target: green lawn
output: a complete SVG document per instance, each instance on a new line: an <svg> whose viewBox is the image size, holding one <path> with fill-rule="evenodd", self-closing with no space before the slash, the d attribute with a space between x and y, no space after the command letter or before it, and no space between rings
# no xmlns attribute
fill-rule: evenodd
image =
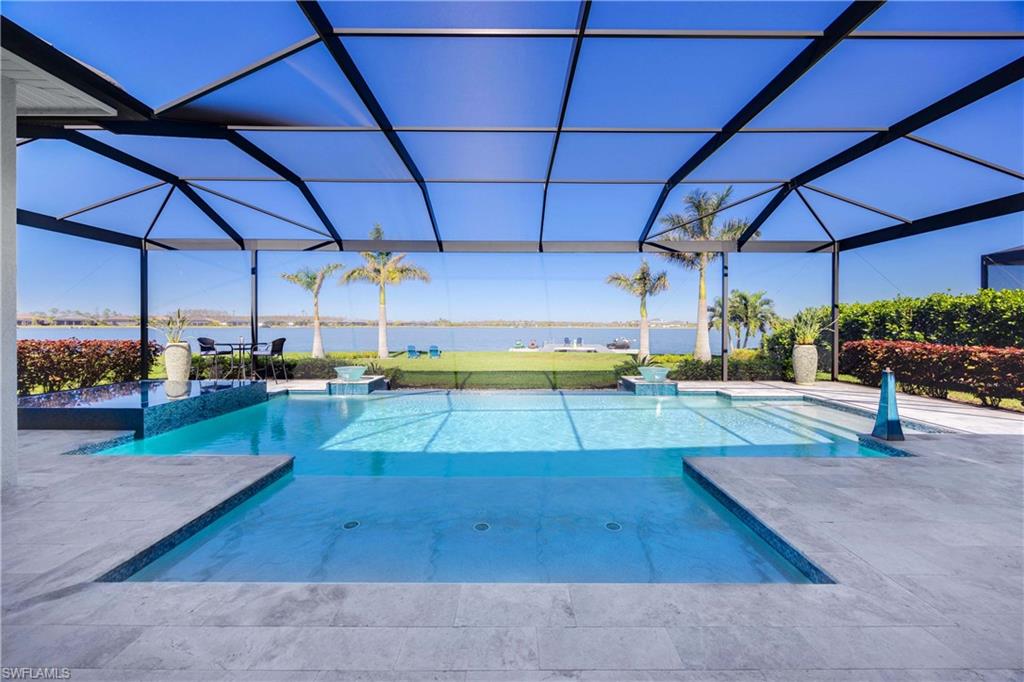
<svg viewBox="0 0 1024 682"><path fill-rule="evenodd" d="M616 384L615 366L627 360L628 356L609 353L515 353L505 352L444 352L440 358L431 359L425 355L412 360L405 354L383 360L371 360L385 369L396 368L401 371L397 378L398 385L411 387L555 389L560 388L613 388Z"/></svg>
<svg viewBox="0 0 1024 682"><path fill-rule="evenodd" d="M443 352L440 358L434 359L424 356L414 359L408 358L406 354L384 360L373 359L372 361L383 367L399 367L403 372L440 371L480 372L485 371L595 371L610 370L630 357L621 354L605 353L516 353L504 351L494 352L452 352Z"/></svg>
<svg viewBox="0 0 1024 682"><path fill-rule="evenodd" d="M395 353L388 359L378 359L372 351L359 352L328 353L328 366L319 368L331 377L330 360L341 364L374 364L386 370L393 369L401 370L394 380L395 385L406 387L457 388L490 388L557 389L615 388L617 380L614 367L629 359L630 355L609 353L514 353L505 351L487 352L444 352L440 358L430 359L426 354L411 360L405 352ZM286 361L309 361L309 353L285 353ZM150 376L161 379L164 375L162 359L154 363Z"/></svg>

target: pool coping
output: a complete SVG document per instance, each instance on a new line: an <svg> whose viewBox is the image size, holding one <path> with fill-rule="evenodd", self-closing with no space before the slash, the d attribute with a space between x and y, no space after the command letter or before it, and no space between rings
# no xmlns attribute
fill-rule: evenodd
<svg viewBox="0 0 1024 682"><path fill-rule="evenodd" d="M808 579L811 584L824 585L839 584L836 580L783 537L706 476L697 465L684 458L682 462L683 473L688 476L746 526L765 542Z"/></svg>
<svg viewBox="0 0 1024 682"><path fill-rule="evenodd" d="M94 582L123 582L149 564L184 542L269 486L292 472L295 458L289 455L287 459L249 484L181 526L96 578Z"/></svg>
<svg viewBox="0 0 1024 682"><path fill-rule="evenodd" d="M201 393L176 399L169 398L152 404L112 407L95 406L91 404L77 405L37 406L32 403L67 395L72 400L77 396L136 388L142 384L169 385L167 380L154 379L141 381L130 381L21 397L17 408L18 428L24 430L133 430L136 438L155 435L268 400L265 381L233 380L221 386L219 381L204 389L202 381L192 380L187 381L190 392L198 383Z"/></svg>

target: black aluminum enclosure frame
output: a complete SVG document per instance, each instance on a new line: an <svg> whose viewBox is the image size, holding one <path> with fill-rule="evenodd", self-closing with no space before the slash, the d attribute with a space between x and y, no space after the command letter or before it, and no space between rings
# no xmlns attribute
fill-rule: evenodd
<svg viewBox="0 0 1024 682"><path fill-rule="evenodd" d="M823 30L687 30L589 28L590 0L581 0L575 29L486 28L357 28L333 26L317 0L296 0L314 34L154 110L92 70L2 16L3 47L113 108L115 116L82 121L55 117L18 117L19 145L34 139L61 139L156 178L155 183L56 217L19 208L18 224L140 250L140 308L147 319L148 250L252 250L252 341L257 337L257 251L262 250L363 250L379 248L403 251L516 253L521 252L599 253L624 252L717 252L723 256L723 303L728 302L728 252L829 253L832 257L832 313L835 322L839 302L838 275L840 252L1004 215L1024 211L1024 191L929 216L910 219L810 183L896 140L905 139L1003 175L1024 179L1023 173L916 135L917 130L1024 78L1023 56L888 127L749 127L754 118L844 41L931 40L1024 40L1024 31L871 31L857 28L885 2L856 0ZM349 37L519 38L572 40L570 55L555 126L395 126L343 43ZM805 48L720 128L576 127L564 126L583 44L586 38L686 40L690 39L807 40ZM375 122L374 126L258 126L187 120L186 105L317 44L324 46ZM544 179L425 178L398 134L402 132L552 133L553 138ZM667 179L553 179L560 137L565 133L630 134L711 134L711 138ZM514 184L524 183L544 185L537 239L533 241L445 240L427 189L430 183ZM241 133L248 130L295 131L372 131L382 133L408 172L409 179L311 178L300 176ZM575 185L659 184L663 186L636 241L550 241L544 235L549 187L556 184ZM433 240L345 240L308 186L308 182L416 183L433 232ZM734 136L755 133L851 133L869 133L870 137L790 178L693 179L695 170ZM738 240L727 242L679 240L670 228L651 234L670 192L680 184L771 184L770 188L731 203L724 210L771 192L775 193ZM104 130L117 134L225 140L275 174L274 178L182 178L84 133L89 130ZM284 181L296 187L320 222L323 231L202 186L202 180ZM168 191L142 238L80 222L85 212L167 184ZM197 188L314 232L308 239L246 239L203 199ZM149 237L175 190L180 192L226 234L222 240ZM838 240L808 199L805 189L891 218L893 225ZM822 241L782 241L752 238L783 201L794 192L822 231ZM723 333L723 376L727 375L726 338ZM833 354L838 352L837 331L833 328ZM833 377L839 366L833 357Z"/></svg>
<svg viewBox="0 0 1024 682"><path fill-rule="evenodd" d="M993 253L985 254L980 257L981 272L980 285L982 289L986 289L990 288L989 277L989 268L993 265L1009 265L1024 266L1024 245L1015 248Z"/></svg>

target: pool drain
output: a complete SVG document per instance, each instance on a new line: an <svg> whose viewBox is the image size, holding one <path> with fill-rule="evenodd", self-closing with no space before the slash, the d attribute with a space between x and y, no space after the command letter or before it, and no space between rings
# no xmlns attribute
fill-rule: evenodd
<svg viewBox="0 0 1024 682"><path fill-rule="evenodd" d="M609 522L604 525L610 531L619 531L623 527L619 523L615 522Z"/></svg>
<svg viewBox="0 0 1024 682"><path fill-rule="evenodd" d="M480 522L473 526L475 530L480 531L486 531L490 528L489 524L484 522Z"/></svg>
<svg viewBox="0 0 1024 682"><path fill-rule="evenodd" d="M350 521L343 524L343 528L347 530L354 529L360 525L360 521Z"/></svg>

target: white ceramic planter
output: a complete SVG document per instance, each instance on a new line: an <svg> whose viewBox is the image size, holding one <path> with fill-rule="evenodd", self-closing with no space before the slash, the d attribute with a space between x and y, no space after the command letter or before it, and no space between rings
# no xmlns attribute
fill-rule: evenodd
<svg viewBox="0 0 1024 682"><path fill-rule="evenodd" d="M189 380L192 356L189 342L181 342L179 343L168 343L165 348L164 353L164 359L168 382L184 382Z"/></svg>
<svg viewBox="0 0 1024 682"><path fill-rule="evenodd" d="M345 381L358 381L364 374L367 368L364 366L342 366L334 368L336 372L338 379Z"/></svg>
<svg viewBox="0 0 1024 682"><path fill-rule="evenodd" d="M641 375L645 381L653 383L660 383L665 381L668 373L668 368L651 366L649 367L640 367L639 370Z"/></svg>
<svg viewBox="0 0 1024 682"><path fill-rule="evenodd" d="M795 383L799 385L810 385L815 383L818 364L818 351L816 345L798 345L794 346L792 357L794 373Z"/></svg>

